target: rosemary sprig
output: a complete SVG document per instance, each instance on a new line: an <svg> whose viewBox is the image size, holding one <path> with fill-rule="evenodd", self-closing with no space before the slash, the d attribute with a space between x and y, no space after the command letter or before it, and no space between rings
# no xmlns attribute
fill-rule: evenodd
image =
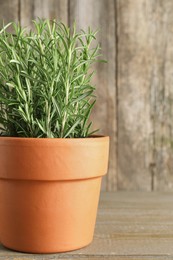
<svg viewBox="0 0 173 260"><path fill-rule="evenodd" d="M96 33L89 28L87 32L83 31L76 32L75 24L71 30L62 23L57 23L56 21L42 20L33 21L35 29L28 33L19 24L13 23L4 26L0 31L0 108L1 112L0 117L0 131L2 135L28 137L68 138L86 137L91 134L91 127L92 123L88 121L93 107L95 103L94 87L91 83L92 76L91 65L97 61L100 54L100 48L98 44L95 48L91 47L92 42L96 40ZM12 26L14 30L13 34L8 32L8 26Z"/></svg>

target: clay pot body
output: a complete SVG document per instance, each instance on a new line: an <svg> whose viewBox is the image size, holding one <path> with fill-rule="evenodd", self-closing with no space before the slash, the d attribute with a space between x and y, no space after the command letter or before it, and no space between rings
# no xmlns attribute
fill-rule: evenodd
<svg viewBox="0 0 173 260"><path fill-rule="evenodd" d="M103 137L99 137L68 139L52 139L0 137L0 240L3 245L11 249L24 252L37 253L48 253L61 252L73 250L86 246L92 241L93 237L102 177L107 171L109 143L109 137Z"/></svg>

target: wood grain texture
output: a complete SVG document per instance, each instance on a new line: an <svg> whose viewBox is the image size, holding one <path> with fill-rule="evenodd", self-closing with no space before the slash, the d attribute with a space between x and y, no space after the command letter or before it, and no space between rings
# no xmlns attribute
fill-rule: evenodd
<svg viewBox="0 0 173 260"><path fill-rule="evenodd" d="M172 14L173 6L173 2L170 0L164 1L153 1L153 3L148 6L148 14L150 22L152 26L150 32L148 36L150 40L150 46L153 50L151 58L152 58L151 84L151 87L153 95L153 103L152 105L153 109L154 135L154 158L155 160L153 176L153 188L156 190L173 190L173 151L172 147L173 141L173 122L172 118L173 114L173 76L172 72L173 64L173 18Z"/></svg>
<svg viewBox="0 0 173 260"><path fill-rule="evenodd" d="M79 29L82 28L87 29L89 25L94 29L100 29L97 38L101 46L104 59L108 60L108 64L99 63L95 66L96 74L94 78L94 82L96 86L97 102L92 118L93 119L95 128L99 128L101 130L100 133L110 136L111 140L110 147L110 159L108 175L104 178L102 188L105 190L117 190L117 182L116 169L117 165L116 148L116 84L115 80L116 74L116 49L115 32L116 28L115 19L116 12L115 11L115 0L101 0L97 1L93 0L73 0L69 2L69 12L70 16L69 18L71 26L75 19L77 25Z"/></svg>
<svg viewBox="0 0 173 260"><path fill-rule="evenodd" d="M19 0L12 0L14 1L8 0L0 0L0 26L2 26L4 21L4 24L6 24L13 21L18 21L19 17Z"/></svg>
<svg viewBox="0 0 173 260"><path fill-rule="evenodd" d="M173 62L173 49L172 45L173 37L173 18L172 14L173 4L171 0L152 0L117 0L117 15L118 45L117 49L118 61L118 106L118 188L128 190L152 190L173 190L173 151L172 147L173 133L173 121L171 120L173 113L172 103L173 99L173 92L172 88L173 80L172 72Z"/></svg>
<svg viewBox="0 0 173 260"><path fill-rule="evenodd" d="M8 250L0 246L0 259L7 260L13 259L17 260L42 259L90 259L94 260L99 259L106 259L110 260L125 259L137 260L148 259L173 259L173 206L172 202L173 198L173 193L162 193L132 192L118 192L116 193L102 193L100 201L95 233L94 240L92 244L85 248L71 252L60 254L43 255L25 254Z"/></svg>
<svg viewBox="0 0 173 260"><path fill-rule="evenodd" d="M151 179L150 165L153 163L153 126L151 118L150 101L151 80L152 64L152 54L153 50L151 47L149 35L151 34L153 23L149 20L147 7L151 7L154 1L146 0L117 0L117 24L118 44L117 48L118 58L117 56L118 70L117 78L118 84L118 188L126 190L151 190L152 177Z"/></svg>
<svg viewBox="0 0 173 260"><path fill-rule="evenodd" d="M20 16L21 24L24 26L30 26L32 20L37 18L38 17L40 18L55 19L59 21L63 21L65 23L69 22L68 21L68 0L20 0Z"/></svg>

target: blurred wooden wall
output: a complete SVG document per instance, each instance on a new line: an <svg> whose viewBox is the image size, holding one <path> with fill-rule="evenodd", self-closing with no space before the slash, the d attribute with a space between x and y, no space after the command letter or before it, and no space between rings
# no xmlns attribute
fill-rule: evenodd
<svg viewBox="0 0 173 260"><path fill-rule="evenodd" d="M61 20L70 25L75 19L79 28L85 28L90 25L95 29L100 28L98 39L102 47L104 58L108 60L108 64L99 64L95 67L97 72L94 80L97 85L98 100L93 116L95 126L100 128L101 132L111 137L109 172L103 181L103 190L115 190L119 189L128 190L173 190L173 117L173 47L173 0L168 0L0 0L0 19L6 22L19 20L24 26L30 26L32 19L39 17Z"/></svg>

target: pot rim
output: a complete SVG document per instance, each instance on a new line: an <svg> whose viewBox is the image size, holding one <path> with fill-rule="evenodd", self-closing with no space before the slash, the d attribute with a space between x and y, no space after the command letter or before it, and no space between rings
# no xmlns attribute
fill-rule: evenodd
<svg viewBox="0 0 173 260"><path fill-rule="evenodd" d="M93 136L88 138L27 138L5 137L0 137L0 179L23 180L40 180L38 181L71 180L88 179L105 175L107 171L109 150L109 136Z"/></svg>

